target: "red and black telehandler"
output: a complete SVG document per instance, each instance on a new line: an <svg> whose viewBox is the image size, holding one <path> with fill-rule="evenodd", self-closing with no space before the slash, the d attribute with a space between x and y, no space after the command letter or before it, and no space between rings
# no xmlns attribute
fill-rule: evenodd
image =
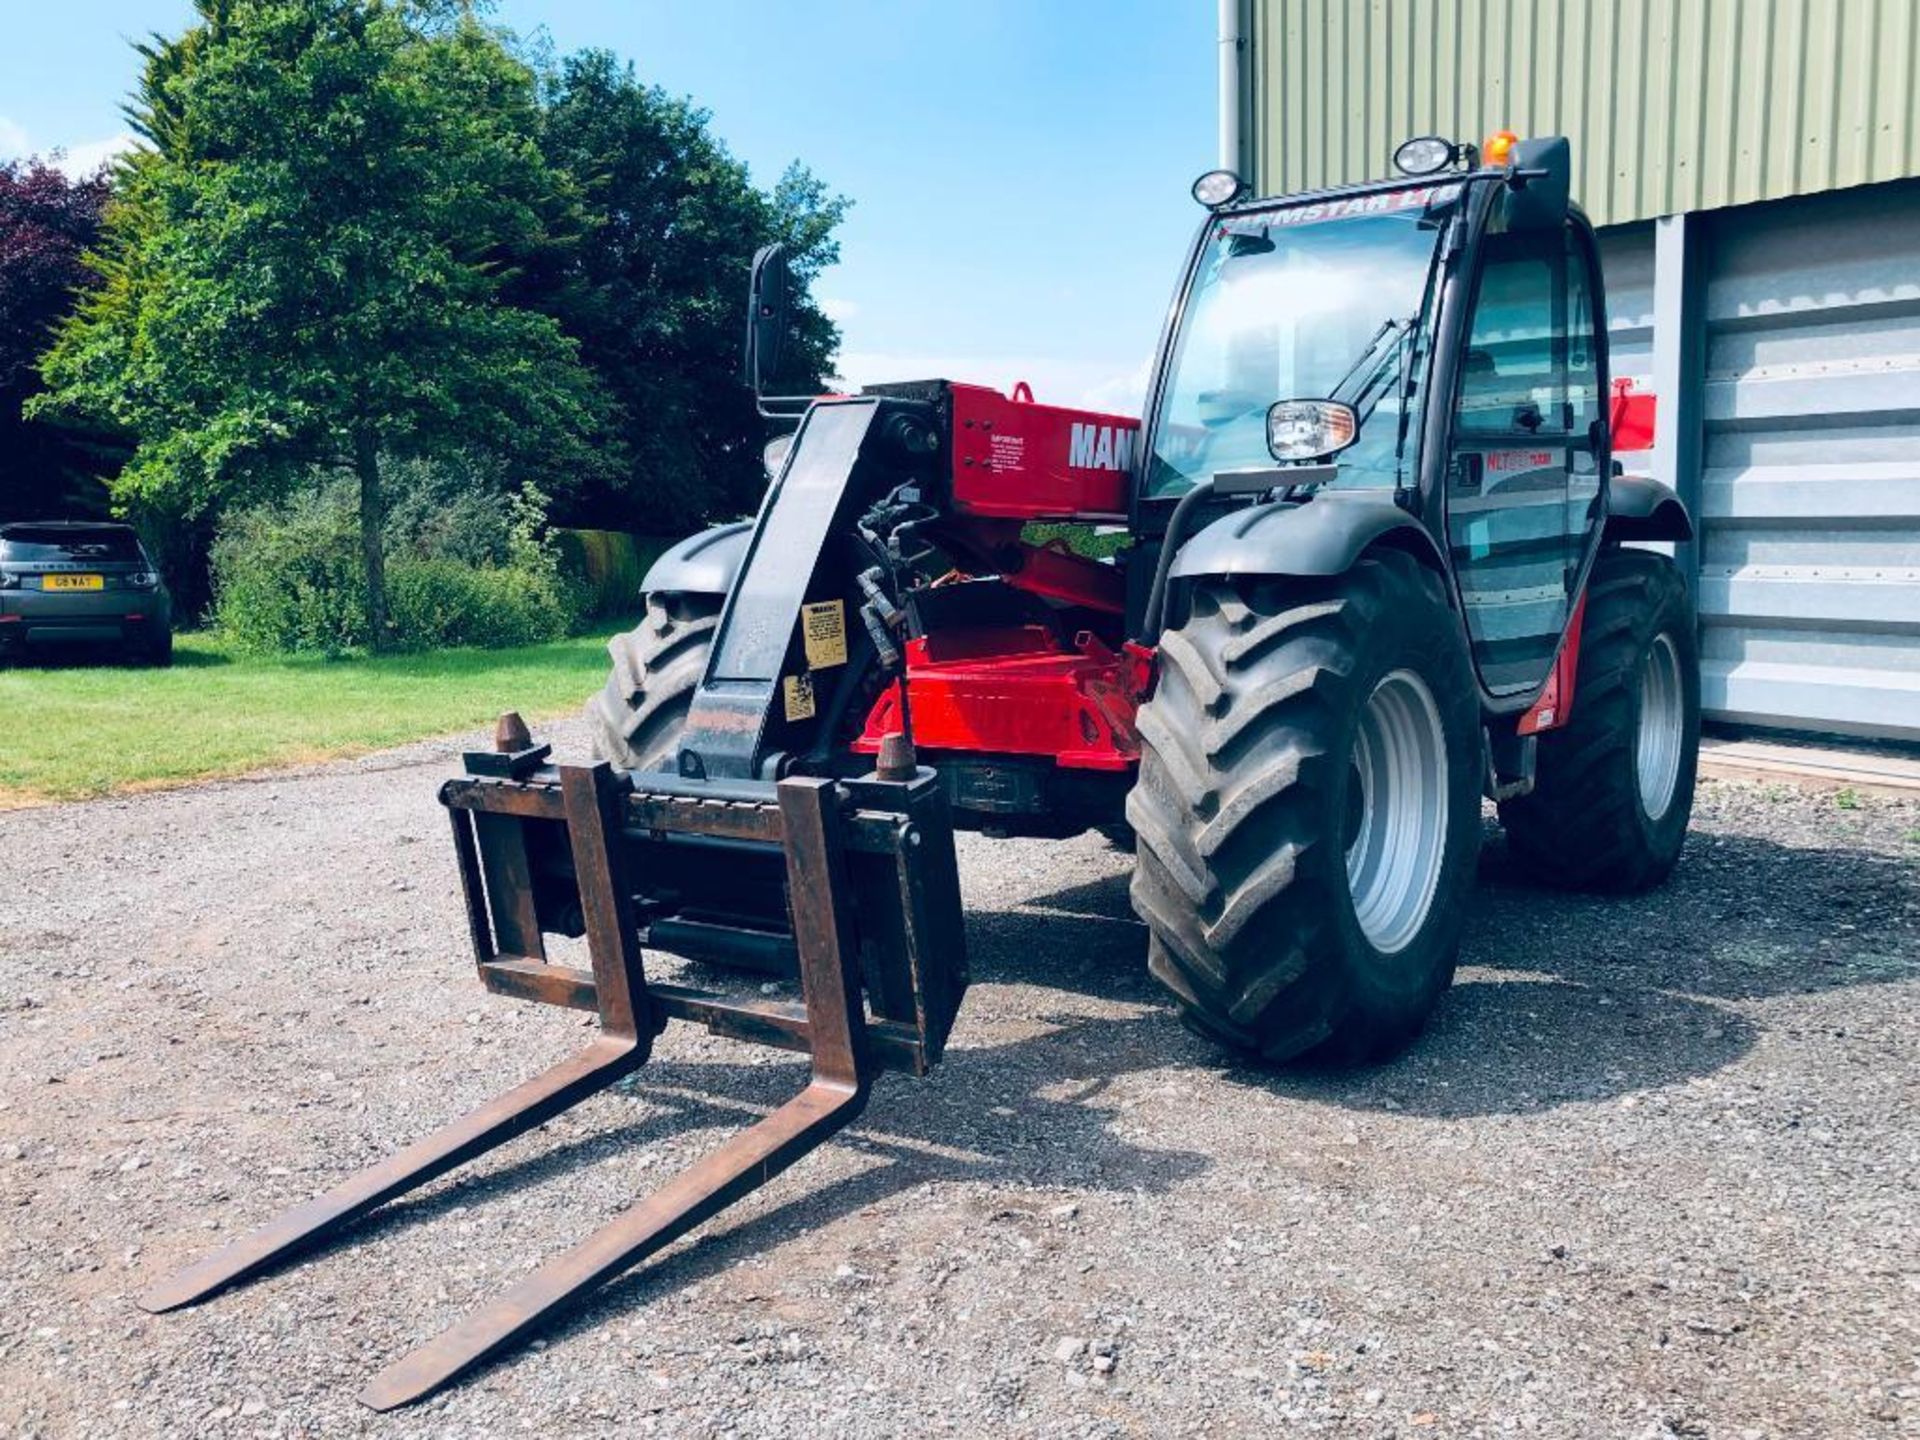
<svg viewBox="0 0 1920 1440"><path fill-rule="evenodd" d="M938 1060L968 981L953 828L1058 838L1099 826L1136 847L1132 900L1148 931L1148 964L1191 1029L1261 1061L1377 1062L1410 1042L1450 982L1489 798L1518 863L1552 884L1631 892L1660 882L1677 862L1691 806L1699 722L1695 621L1682 570L1646 542L1687 543L1692 523L1673 491L1614 463L1650 434L1650 400L1610 385L1603 284L1593 229L1569 200L1568 142L1499 135L1485 150L1425 136L1396 151L1398 179L1257 200L1227 171L1195 183L1205 210L1160 344L1144 418L1077 411L939 379L794 399L776 395L789 283L777 248L755 259L746 371L776 434L759 515L682 541L645 576L642 623L611 643L612 676L590 707L593 763L559 764L514 720L444 788L482 983L495 992L594 1012L601 1029L583 1053L155 1287L142 1302L157 1311L194 1301L267 1266L636 1069L670 1019L810 1055L812 1080L800 1095L480 1312L377 1377L363 1398L381 1409L419 1398L752 1189L858 1114L879 1068L925 1073ZM647 949L753 977L737 994L648 979ZM553 935L586 937L589 967L550 958ZM762 995L766 975L798 977L798 1002ZM1103 547L1063 544L1059 525L1105 530Z"/></svg>

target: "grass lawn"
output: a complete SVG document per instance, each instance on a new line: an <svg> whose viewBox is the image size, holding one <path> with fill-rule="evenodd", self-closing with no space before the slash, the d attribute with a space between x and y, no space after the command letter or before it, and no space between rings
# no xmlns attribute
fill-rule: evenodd
<svg viewBox="0 0 1920 1440"><path fill-rule="evenodd" d="M0 712L9 718L0 748L0 808L146 788L352 754L487 724L502 710L517 709L530 720L573 712L606 677L605 639L595 635L514 650L462 650L374 658L277 660L241 659L207 636L181 635L172 670L57 665L0 669Z"/></svg>

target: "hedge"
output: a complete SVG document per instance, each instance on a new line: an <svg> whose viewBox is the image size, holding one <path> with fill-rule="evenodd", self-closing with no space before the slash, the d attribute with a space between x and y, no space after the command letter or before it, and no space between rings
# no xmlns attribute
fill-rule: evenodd
<svg viewBox="0 0 1920 1440"><path fill-rule="evenodd" d="M639 612L641 582L654 561L680 537L638 536L626 532L590 529L556 529L551 532L565 574L579 596L583 616L596 619L631 618Z"/></svg>

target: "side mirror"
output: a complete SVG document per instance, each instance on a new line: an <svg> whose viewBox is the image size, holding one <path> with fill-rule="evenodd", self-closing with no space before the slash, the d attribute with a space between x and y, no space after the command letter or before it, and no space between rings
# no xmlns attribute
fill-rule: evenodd
<svg viewBox="0 0 1920 1440"><path fill-rule="evenodd" d="M757 396L765 394L777 377L788 329L790 277L784 246L777 244L762 247L753 258L749 289L749 310L744 356L744 377Z"/></svg>
<svg viewBox="0 0 1920 1440"><path fill-rule="evenodd" d="M1506 196L1508 230L1558 230L1567 222L1570 193L1570 147L1566 137L1556 136L1518 141L1510 152L1511 177Z"/></svg>

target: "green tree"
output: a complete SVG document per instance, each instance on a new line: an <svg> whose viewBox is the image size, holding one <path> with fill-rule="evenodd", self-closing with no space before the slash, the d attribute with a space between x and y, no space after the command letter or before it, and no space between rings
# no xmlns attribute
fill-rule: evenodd
<svg viewBox="0 0 1920 1440"><path fill-rule="evenodd" d="M577 489L565 508L582 522L658 531L684 529L752 507L765 484L759 457L765 433L740 374L747 276L754 250L777 239L787 244L796 280L795 332L786 365L795 391L818 387L830 366L839 333L809 296L808 283L839 256L834 234L849 205L797 163L766 193L709 130L706 111L637 80L632 68L605 51L589 51L564 59L548 79L542 144L549 163L568 172L581 188L588 225L578 247L527 265L515 293L559 319L616 402L624 463L621 472Z"/></svg>
<svg viewBox="0 0 1920 1440"><path fill-rule="evenodd" d="M151 44L133 116L150 146L126 166L94 261L104 280L62 329L42 368L52 388L45 404L112 420L135 435L139 449L114 485L119 502L156 501L190 514L229 500L289 492L345 470L356 480L368 630L377 648L387 637L383 468L391 459L471 449L562 473L603 463L595 439L605 399L554 319L512 303L507 291L522 266L558 267L575 203L569 183L542 156L536 78L463 8L404 0L196 0L198 23L180 37Z"/></svg>

